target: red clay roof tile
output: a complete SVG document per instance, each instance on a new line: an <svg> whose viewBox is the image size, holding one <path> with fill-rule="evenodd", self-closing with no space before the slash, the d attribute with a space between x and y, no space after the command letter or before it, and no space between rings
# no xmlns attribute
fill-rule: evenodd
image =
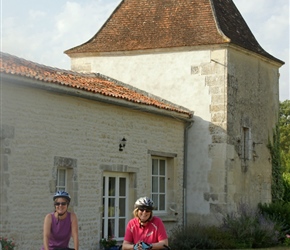
<svg viewBox="0 0 290 250"><path fill-rule="evenodd" d="M123 0L98 32L88 42L65 51L69 56L79 53L86 53L124 51L154 49L217 44L232 43L254 52L258 53L273 60L281 61L272 56L263 50L254 37L232 0Z"/></svg>
<svg viewBox="0 0 290 250"><path fill-rule="evenodd" d="M61 85L82 90L82 91L91 92L105 96L121 99L134 103L151 106L162 109L188 115L189 119L192 115L192 112L185 108L179 106L135 88L100 74L96 74L90 73L91 74L78 73L73 71L58 69L28 61L6 53L0 52L0 72L10 75L21 76L26 78L38 80L50 84L54 84Z"/></svg>

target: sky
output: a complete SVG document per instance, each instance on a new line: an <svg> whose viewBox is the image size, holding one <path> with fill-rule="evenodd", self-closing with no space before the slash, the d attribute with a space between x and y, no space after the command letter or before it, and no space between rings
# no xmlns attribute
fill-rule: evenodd
<svg viewBox="0 0 290 250"><path fill-rule="evenodd" d="M1 6L1 36L0 47L1 51L35 62L62 69L70 69L70 58L62 52L66 50L84 43L94 36L108 18L113 11L119 4L121 0L43 0L0 0ZM259 43L268 53L285 62L285 63L280 69L280 101L290 100L289 63L289 0L233 0L239 10Z"/></svg>

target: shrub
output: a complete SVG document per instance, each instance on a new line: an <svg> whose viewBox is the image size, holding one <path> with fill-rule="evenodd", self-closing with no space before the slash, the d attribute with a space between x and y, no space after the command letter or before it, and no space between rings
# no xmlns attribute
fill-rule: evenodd
<svg viewBox="0 0 290 250"><path fill-rule="evenodd" d="M185 228L180 226L171 231L169 240L172 250L177 250L184 249L182 250L203 249L226 249L261 248L275 246L279 245L279 239L283 236L285 241L285 234L282 232L280 223L275 222L268 217L263 215L258 209L250 209L246 204L241 204L236 213L227 214L224 218L221 226L213 226L191 225Z"/></svg>
<svg viewBox="0 0 290 250"><path fill-rule="evenodd" d="M3 250L14 250L15 248L15 244L13 240L9 240L8 238L0 237L0 242Z"/></svg>
<svg viewBox="0 0 290 250"><path fill-rule="evenodd" d="M230 234L231 234L234 239L236 243L236 248L260 248L274 246L279 244L280 230L279 232L280 226L269 218L265 216L256 209L250 209L246 204L241 204L238 209L238 213L233 213L224 217L222 228Z"/></svg>
<svg viewBox="0 0 290 250"><path fill-rule="evenodd" d="M100 241L100 243L104 249L108 249L117 245L117 240L113 238L115 237L111 236L107 237L109 238L102 238Z"/></svg>
<svg viewBox="0 0 290 250"><path fill-rule="evenodd" d="M214 226L191 225L185 228L183 228L180 226L173 229L170 234L171 236L169 240L171 249L173 250L177 250L184 249L182 250L201 249L225 249L234 248L234 242L231 240L230 235L224 232L221 232L219 228Z"/></svg>
<svg viewBox="0 0 290 250"><path fill-rule="evenodd" d="M272 203L268 204L259 204L258 207L259 211L265 216L269 218L277 224L278 229L281 233L280 238L283 241L285 238L284 234L290 233L290 203L288 202L279 201L279 202Z"/></svg>
<svg viewBox="0 0 290 250"><path fill-rule="evenodd" d="M289 246L290 248L290 235L287 234L285 240L284 244L285 246Z"/></svg>

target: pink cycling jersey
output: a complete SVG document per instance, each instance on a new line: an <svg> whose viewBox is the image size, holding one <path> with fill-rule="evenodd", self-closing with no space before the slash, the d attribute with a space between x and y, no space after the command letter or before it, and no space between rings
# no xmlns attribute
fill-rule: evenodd
<svg viewBox="0 0 290 250"><path fill-rule="evenodd" d="M127 226L125 234L124 240L129 242L135 244L142 241L147 243L149 244L156 243L160 241L168 238L166 231L166 230L162 221L159 217L153 216L151 220L147 222L145 226L141 226L138 218L134 218L130 220Z"/></svg>

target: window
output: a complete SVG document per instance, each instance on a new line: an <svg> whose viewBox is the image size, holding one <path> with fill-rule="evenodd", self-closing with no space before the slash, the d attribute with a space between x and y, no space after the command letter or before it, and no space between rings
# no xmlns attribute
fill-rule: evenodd
<svg viewBox="0 0 290 250"><path fill-rule="evenodd" d="M103 202L102 225L102 238L106 238L110 236L114 237L118 240L122 240L125 234L125 230L127 221L128 201L128 175L123 173L104 173L103 182Z"/></svg>
<svg viewBox="0 0 290 250"><path fill-rule="evenodd" d="M251 130L249 127L244 127L246 126L242 127L242 136L240 148L241 165L243 173L248 171L249 164L249 162L252 158L252 154L251 153L252 149L252 145Z"/></svg>
<svg viewBox="0 0 290 250"><path fill-rule="evenodd" d="M57 169L57 183L56 188L57 192L59 190L65 190L66 192L67 188L67 173L66 169Z"/></svg>
<svg viewBox="0 0 290 250"><path fill-rule="evenodd" d="M245 162L246 161L250 160L250 147L251 143L250 145L251 138L250 129L247 127L243 127L243 132L242 130L243 134L242 149L242 158Z"/></svg>
<svg viewBox="0 0 290 250"><path fill-rule="evenodd" d="M154 202L155 207L158 212L166 212L166 189L167 185L166 181L167 177L167 168L166 159L162 158L153 157L152 160L152 185L151 196Z"/></svg>
<svg viewBox="0 0 290 250"><path fill-rule="evenodd" d="M55 193L55 191L62 190L63 190L67 191L70 195L72 199L71 206L77 206L78 204L78 193L77 184L78 180L77 173L77 161L76 159L57 156L55 156L54 159L53 178L52 182L50 186L51 193Z"/></svg>

